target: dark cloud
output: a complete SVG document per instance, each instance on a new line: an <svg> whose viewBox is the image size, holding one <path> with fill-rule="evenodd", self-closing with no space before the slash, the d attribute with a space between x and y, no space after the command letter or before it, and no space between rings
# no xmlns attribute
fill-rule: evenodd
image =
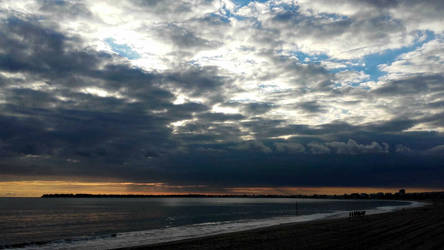
<svg viewBox="0 0 444 250"><path fill-rule="evenodd" d="M229 22L231 22L227 18L218 14L210 14L198 19L197 18L198 23L204 23L207 25L211 26L215 26L219 28L225 26L229 26Z"/></svg>
<svg viewBox="0 0 444 250"><path fill-rule="evenodd" d="M193 32L182 27L172 24L171 24L166 27L160 28L158 32L162 36L167 35L171 42L175 45L182 49L199 49L199 50L218 47L220 44L220 42L214 41L209 41L205 39L199 37Z"/></svg>
<svg viewBox="0 0 444 250"><path fill-rule="evenodd" d="M426 154L428 154L442 156L444 155L444 145L438 145L434 147L426 150L423 152Z"/></svg>
<svg viewBox="0 0 444 250"><path fill-rule="evenodd" d="M190 3L184 2L178 2L173 0L169 0L162 2L161 2L154 0L132 0L130 1L138 7L142 7L145 11L148 11L154 13L158 13L159 15L166 14L174 14L178 15L191 12L193 7Z"/></svg>
<svg viewBox="0 0 444 250"><path fill-rule="evenodd" d="M90 18L94 16L89 10L85 4L80 2L74 2L61 0L55 1L48 0L44 0L39 2L41 11L46 12L54 16L57 16L58 19L63 18L79 18L77 17Z"/></svg>
<svg viewBox="0 0 444 250"><path fill-rule="evenodd" d="M277 142L273 144L275 145L276 151L281 152L300 153L304 153L306 149L307 148L303 145L299 143L285 142Z"/></svg>
<svg viewBox="0 0 444 250"><path fill-rule="evenodd" d="M218 102L219 101L223 101L223 96L222 87L229 87L229 83L230 79L226 77L220 76L216 67L203 67L193 66L191 67L186 67L180 71L170 72L164 76L164 80L168 85L168 83L173 84L173 87L179 89L184 92L196 97L210 97L210 101Z"/></svg>
<svg viewBox="0 0 444 250"><path fill-rule="evenodd" d="M325 144L332 149L338 154L353 154L374 153L388 153L389 151L389 146L388 144L383 142L384 143L372 142L371 144L367 145L358 144L357 142L351 139L349 139L346 143L344 142L329 142Z"/></svg>
<svg viewBox="0 0 444 250"><path fill-rule="evenodd" d="M441 1L429 0L421 1L423 0L409 0L405 1L401 0L396 0L392 1L388 0L378 0L374 1L370 0L362 0L361 2L368 5L376 7L383 10L387 10L387 8L390 8L395 9L400 7L401 6L405 7L404 6L412 8L413 10L417 8L422 8L424 12L431 14L430 18L431 17L437 17L437 12L444 9L444 5Z"/></svg>
<svg viewBox="0 0 444 250"><path fill-rule="evenodd" d="M416 123L415 121L408 119L401 119L397 118L399 119L395 119L381 123L375 124L370 124L367 128L372 131L383 133L390 132L401 132L410 128L414 126Z"/></svg>
<svg viewBox="0 0 444 250"><path fill-rule="evenodd" d="M444 127L444 112L439 112L441 113L436 113L432 115L427 116L422 119L419 119L418 122L419 123L423 122L433 126L440 127Z"/></svg>
<svg viewBox="0 0 444 250"><path fill-rule="evenodd" d="M411 149L408 147L404 145L400 144L398 144L397 146L396 144L395 151L398 153L406 153L406 154L414 152L411 150L413 149Z"/></svg>
<svg viewBox="0 0 444 250"><path fill-rule="evenodd" d="M270 111L273 107L273 105L269 103L250 103L245 105L244 110L249 114L257 115L266 113L266 112Z"/></svg>
<svg viewBox="0 0 444 250"><path fill-rule="evenodd" d="M381 8L395 7L399 5L399 1L395 0L373 0L375 1L369 0L362 0L361 2Z"/></svg>
<svg viewBox="0 0 444 250"><path fill-rule="evenodd" d="M216 113L203 113L198 116L199 118L199 120L208 121L226 121L233 120L237 121L242 119L245 118L245 117L239 114L234 114Z"/></svg>
<svg viewBox="0 0 444 250"><path fill-rule="evenodd" d="M42 28L25 20L11 19L4 23L2 31L9 33L0 39L0 43L4 46L1 54L0 69L12 72L21 72L28 80L44 82L44 86L37 90L26 88L27 81L9 82L6 94L6 103L1 105L2 115L2 128L8 128L1 138L5 145L1 150L12 158L20 159L29 155L48 155L40 160L50 165L63 159L74 159L84 164L88 162L93 165L101 163L113 166L125 165L128 161L142 159L145 151L152 152L161 151L168 147L170 130L166 125L174 120L190 116L191 112L206 110L205 106L196 104L174 105L170 103L172 96L168 91L156 87L154 82L159 76L124 65L109 64L99 69L111 56L87 51L77 51L66 42L77 41L55 31ZM97 87L107 91L120 91L125 97L120 99L115 97L99 97L95 95L81 93L82 88ZM166 108L171 116L149 115L150 109ZM45 167L40 167L41 175L46 173ZM134 98L138 102L129 102L128 98ZM51 173L59 173L50 166ZM60 174L66 171L61 169Z"/></svg>
<svg viewBox="0 0 444 250"><path fill-rule="evenodd" d="M385 15L358 15L351 17L332 19L326 22L323 16L308 16L300 12L296 9L291 9L287 10L282 10L274 15L271 20L273 24L281 28L282 39L290 39L299 37L324 40L327 39L334 39L349 35L350 39L364 41L370 44L388 42L392 39L391 34L404 31L403 23L395 19L389 18Z"/></svg>
<svg viewBox="0 0 444 250"><path fill-rule="evenodd" d="M444 109L444 101L435 101L437 102L432 102L428 104L428 107L435 109Z"/></svg>
<svg viewBox="0 0 444 250"><path fill-rule="evenodd" d="M280 56L276 56L273 52L267 52L263 54L267 56L278 66L280 71L276 74L284 75L288 77L295 86L307 87L316 91L320 91L331 90L330 85L333 84L329 81L333 78L326 69L320 65L314 64L303 64L293 57Z"/></svg>
<svg viewBox="0 0 444 250"><path fill-rule="evenodd" d="M312 113L323 112L325 111L325 108L316 101L307 101L309 102L304 102L297 104L297 107L299 107L305 111L308 112Z"/></svg>
<svg viewBox="0 0 444 250"><path fill-rule="evenodd" d="M238 150L244 151L249 151L255 153L255 152L266 153L271 153L272 151L272 149L264 144L263 142L259 141L254 141L252 142L247 142L241 143L233 147L233 149Z"/></svg>
<svg viewBox="0 0 444 250"><path fill-rule="evenodd" d="M444 81L444 77L438 73L433 75L424 75L414 76L407 78L396 80L391 81L387 83L379 88L375 89L373 93L380 96L389 96L410 95L427 92L433 91L434 92L440 91L444 91L444 87L442 83Z"/></svg>
<svg viewBox="0 0 444 250"><path fill-rule="evenodd" d="M308 146L312 154L316 155L319 154L329 154L331 152L330 148L322 144L314 142L310 143L309 142Z"/></svg>
<svg viewBox="0 0 444 250"><path fill-rule="evenodd" d="M339 20L335 22L331 22L326 24L321 22L321 19L315 19L311 17L308 17L294 10L287 10L289 11L281 12L277 13L271 20L282 25L293 25L293 27L297 27L296 34L304 34L304 36L313 36L322 39L330 38L333 36L338 36L348 31L354 23L351 19Z"/></svg>

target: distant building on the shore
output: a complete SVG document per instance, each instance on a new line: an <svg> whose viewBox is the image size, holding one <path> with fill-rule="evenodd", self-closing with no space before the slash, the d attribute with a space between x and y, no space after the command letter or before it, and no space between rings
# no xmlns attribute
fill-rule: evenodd
<svg viewBox="0 0 444 250"><path fill-rule="evenodd" d="M400 195L405 195L406 194L406 190L404 189L400 189L398 193Z"/></svg>

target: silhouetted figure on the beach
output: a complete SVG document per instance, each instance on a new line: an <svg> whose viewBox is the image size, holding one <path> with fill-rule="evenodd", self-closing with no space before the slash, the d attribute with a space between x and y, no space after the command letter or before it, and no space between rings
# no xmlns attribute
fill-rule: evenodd
<svg viewBox="0 0 444 250"><path fill-rule="evenodd" d="M365 216L366 211L365 210L363 211L354 210L354 211L349 212L349 218L356 217L361 217Z"/></svg>

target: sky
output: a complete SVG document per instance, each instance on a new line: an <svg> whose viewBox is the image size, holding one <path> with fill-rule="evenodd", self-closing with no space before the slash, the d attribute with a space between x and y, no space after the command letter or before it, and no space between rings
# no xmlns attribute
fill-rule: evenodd
<svg viewBox="0 0 444 250"><path fill-rule="evenodd" d="M228 0L129 0L125 1L67 0L0 0L0 196L35 196L49 192L131 193L163 194L174 193L283 193L343 192L347 189L376 190L405 187L409 190L441 190L444 186L444 15L444 2L439 0L278 0L264 1Z"/></svg>

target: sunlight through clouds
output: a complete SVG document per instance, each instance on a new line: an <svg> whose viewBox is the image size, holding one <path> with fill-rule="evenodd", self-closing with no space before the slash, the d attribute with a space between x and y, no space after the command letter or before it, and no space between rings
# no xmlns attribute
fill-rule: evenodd
<svg viewBox="0 0 444 250"><path fill-rule="evenodd" d="M324 179L319 173L337 174L336 170L350 173L346 185L369 181L364 172L374 171L377 184L406 182L420 171L420 164L432 164L437 176L431 183L435 185L444 174L444 168L432 163L442 156L437 148L443 144L444 66L444 28L442 16L444 5L440 1L292 0L249 1L239 0L91 1L21 1L3 0L0 9L0 124L4 130L0 135L0 175L28 176L99 176L118 177L129 182L159 182L171 184L205 184L213 177L222 178L221 186L260 186L271 175L270 185L342 185L343 179ZM389 180L383 177L394 172L386 162L389 157L400 174ZM344 149L364 147L351 154L342 154ZM410 150L400 153L395 145L402 145ZM430 182L421 178L418 185Z"/></svg>

